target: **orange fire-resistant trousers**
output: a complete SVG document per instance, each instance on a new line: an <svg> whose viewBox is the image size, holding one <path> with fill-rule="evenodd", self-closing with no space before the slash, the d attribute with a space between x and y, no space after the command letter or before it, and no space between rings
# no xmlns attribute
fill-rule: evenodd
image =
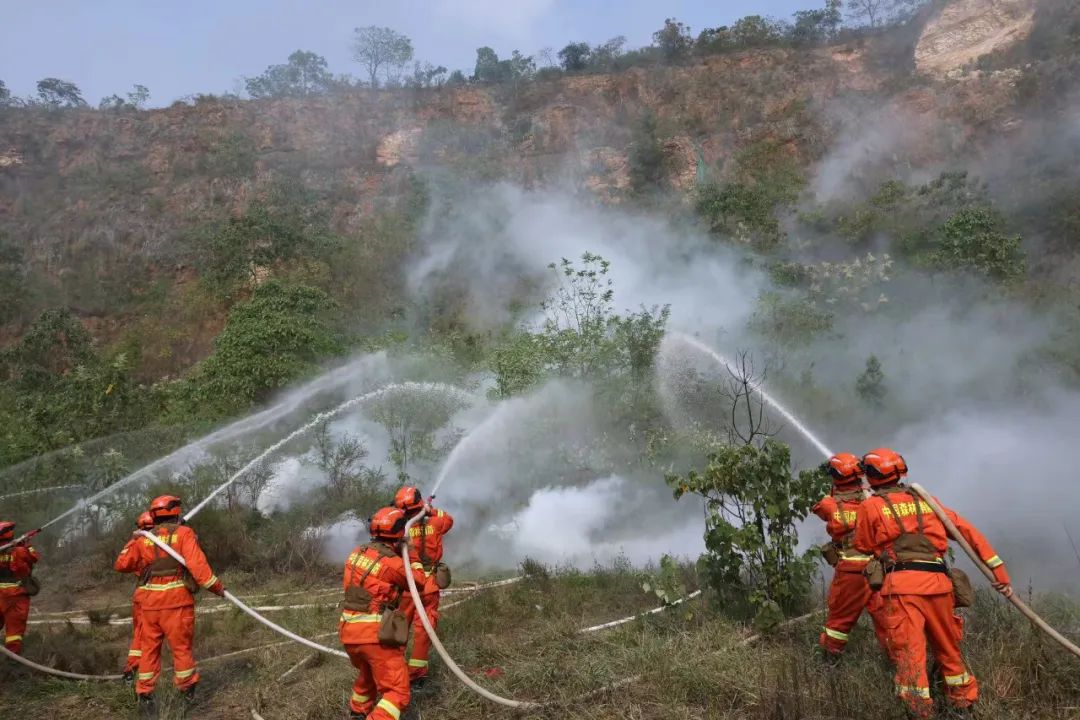
<svg viewBox="0 0 1080 720"><path fill-rule="evenodd" d="M956 615L952 593L931 595L890 595L883 598L882 622L888 637L890 656L896 668L895 680L897 694L917 718L929 718L933 711L926 664L926 646L928 641L944 677L947 698L950 704L959 708L967 708L978 699L978 683L964 663L960 649L963 627L962 618Z"/></svg>
<svg viewBox="0 0 1080 720"><path fill-rule="evenodd" d="M408 601L403 608L412 626L412 646L409 654L408 665L408 672L410 680L426 677L428 673L431 642L414 605ZM422 594L423 610L434 629L438 629L440 596L439 592ZM411 602L411 594L406 598Z"/></svg>
<svg viewBox="0 0 1080 720"><path fill-rule="evenodd" d="M132 638L125 667L125 672L133 672L138 669L142 655L140 634L141 624L141 614L139 602L132 601Z"/></svg>
<svg viewBox="0 0 1080 720"><path fill-rule="evenodd" d="M399 720L410 700L410 689L408 673L402 648L389 648L377 643L349 644L344 646L353 665L359 672L353 687L350 706L352 712L367 716L367 720ZM380 696L376 704L375 697Z"/></svg>
<svg viewBox="0 0 1080 720"><path fill-rule="evenodd" d="M23 639L26 628L30 605L30 597L24 594L18 595L6 595L0 596L0 629L5 629L4 646L13 653L20 654L22 649Z"/></svg>
<svg viewBox="0 0 1080 720"><path fill-rule="evenodd" d="M188 606L158 610L142 609L139 637L141 653L136 691L139 695L152 694L160 672L162 643L167 640L172 651L174 667L174 684L178 689L183 690L197 683L199 678L193 654L195 619L194 606Z"/></svg>
<svg viewBox="0 0 1080 720"><path fill-rule="evenodd" d="M865 608L872 620L875 634L881 647L888 652L887 637L881 624L882 600L877 594L871 591L862 572L838 571L834 573L827 598L828 616L819 640L821 647L829 653L840 654L846 649L850 631L854 628Z"/></svg>

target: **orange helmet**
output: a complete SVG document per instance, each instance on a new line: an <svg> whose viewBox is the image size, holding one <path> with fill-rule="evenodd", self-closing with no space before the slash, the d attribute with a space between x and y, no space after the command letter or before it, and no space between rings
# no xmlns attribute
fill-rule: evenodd
<svg viewBox="0 0 1080 720"><path fill-rule="evenodd" d="M423 508L424 504L423 498L421 492L416 487L410 486L403 486L397 492L395 496L393 506L411 514Z"/></svg>
<svg viewBox="0 0 1080 720"><path fill-rule="evenodd" d="M154 528L154 519L151 513L148 511L140 514L137 520L137 528L143 530L148 530Z"/></svg>
<svg viewBox="0 0 1080 720"><path fill-rule="evenodd" d="M864 472L862 464L856 456L850 453L839 453L831 456L826 465L835 486L843 486L859 482Z"/></svg>
<svg viewBox="0 0 1080 720"><path fill-rule="evenodd" d="M2 521L0 524L0 541L12 540L14 537L14 533L16 525L14 522Z"/></svg>
<svg viewBox="0 0 1080 720"><path fill-rule="evenodd" d="M908 468L904 459L900 454L888 448L877 448L863 456L862 462L870 485L876 487L891 484L897 482L908 473Z"/></svg>
<svg viewBox="0 0 1080 720"><path fill-rule="evenodd" d="M372 538L394 541L399 541L403 538L405 526L407 519L404 512L400 508L390 507L384 507L376 512L369 520L369 531Z"/></svg>
<svg viewBox="0 0 1080 720"><path fill-rule="evenodd" d="M181 513L181 498L169 495L164 495L158 497L153 500L150 506L149 512L154 522L170 518L177 518Z"/></svg>

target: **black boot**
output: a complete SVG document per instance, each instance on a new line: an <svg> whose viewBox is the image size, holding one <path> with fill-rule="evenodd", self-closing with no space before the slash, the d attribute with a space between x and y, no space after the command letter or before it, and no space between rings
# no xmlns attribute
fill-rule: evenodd
<svg viewBox="0 0 1080 720"><path fill-rule="evenodd" d="M416 678L415 678L410 681L410 687L411 691L422 691L427 684L428 680L427 676L421 676Z"/></svg>
<svg viewBox="0 0 1080 720"><path fill-rule="evenodd" d="M153 695L138 695L138 707L140 718L153 720L157 718L157 710L155 701Z"/></svg>
<svg viewBox="0 0 1080 720"><path fill-rule="evenodd" d="M350 710L349 716L350 720L366 720L368 714L362 713L358 713L354 711Z"/></svg>
<svg viewBox="0 0 1080 720"><path fill-rule="evenodd" d="M124 670L122 674L122 681L126 683L132 683L134 680L135 674L134 670Z"/></svg>
<svg viewBox="0 0 1080 720"><path fill-rule="evenodd" d="M196 690L197 684L192 684L181 692L182 697L186 706L190 706L195 703L196 697Z"/></svg>

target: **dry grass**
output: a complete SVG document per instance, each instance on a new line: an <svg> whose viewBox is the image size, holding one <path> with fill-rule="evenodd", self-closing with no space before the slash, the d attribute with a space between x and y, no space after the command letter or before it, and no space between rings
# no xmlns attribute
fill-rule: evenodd
<svg viewBox="0 0 1080 720"><path fill-rule="evenodd" d="M817 619L751 645L739 645L747 633L702 600L605 632L581 635L577 628L649 608L656 601L641 591L635 574L622 567L589 573L559 572L481 593L444 614L442 636L461 666L492 690L516 698L560 704L539 711L515 712L489 704L465 689L435 660L433 683L415 699L408 718L562 719L568 717L601 720L701 718L764 720L859 719L901 720L903 713L891 694L892 678L867 628L858 628L844 664L831 670L822 666L816 653ZM1080 718L1080 675L1076 661L1050 645L994 596L983 595L970 615L966 651L984 690L978 717L1008 720ZM314 657L282 681L279 677L311 653L300 646L286 645L203 665L199 704L187 717L219 720L248 717L253 706L268 720L335 720L346 717L344 706L355 673L345 661L329 656ZM1 710L27 718L134 718L132 691L119 685L80 685L47 679L3 664ZM32 634L27 655L70 670L116 672L128 638L126 627L49 627ZM203 658L280 639L238 612L201 616L196 647ZM276 612L273 619L309 638L335 630L335 609ZM1064 598L1041 598L1036 604L1066 632L1075 635L1080 625L1080 606ZM640 674L641 681L578 703L573 699L605 683ZM164 720L182 717L177 697L165 682L158 692Z"/></svg>

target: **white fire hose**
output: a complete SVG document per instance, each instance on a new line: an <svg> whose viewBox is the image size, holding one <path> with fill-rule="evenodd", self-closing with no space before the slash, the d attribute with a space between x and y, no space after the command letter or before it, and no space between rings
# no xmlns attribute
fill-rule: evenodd
<svg viewBox="0 0 1080 720"><path fill-rule="evenodd" d="M408 587L413 600L416 612L432 644L449 669L469 688L489 701L508 707L522 709L535 709L541 707L545 704L528 701L520 701L503 697L485 689L470 678L456 663L450 656L438 637L427 616L415 580L411 565L407 540L410 528L427 514L425 509L406 522L401 554L404 564Z"/></svg>
<svg viewBox="0 0 1080 720"><path fill-rule="evenodd" d="M280 626L261 615L231 593L226 590L222 596L242 611L276 632L300 644L321 652L347 658L348 654L341 650L329 648L302 637ZM186 563L182 556L172 548L150 532L141 530L137 532L152 541L186 568Z"/></svg>
<svg viewBox="0 0 1080 720"><path fill-rule="evenodd" d="M998 582L993 572L982 560L966 540L952 521L931 495L919 483L910 483L909 487L927 503L945 527L951 539L958 544L984 576L992 583ZM1080 657L1080 648L1062 635L1037 614L1014 593L1006 599L1041 630L1056 641L1075 656Z"/></svg>

